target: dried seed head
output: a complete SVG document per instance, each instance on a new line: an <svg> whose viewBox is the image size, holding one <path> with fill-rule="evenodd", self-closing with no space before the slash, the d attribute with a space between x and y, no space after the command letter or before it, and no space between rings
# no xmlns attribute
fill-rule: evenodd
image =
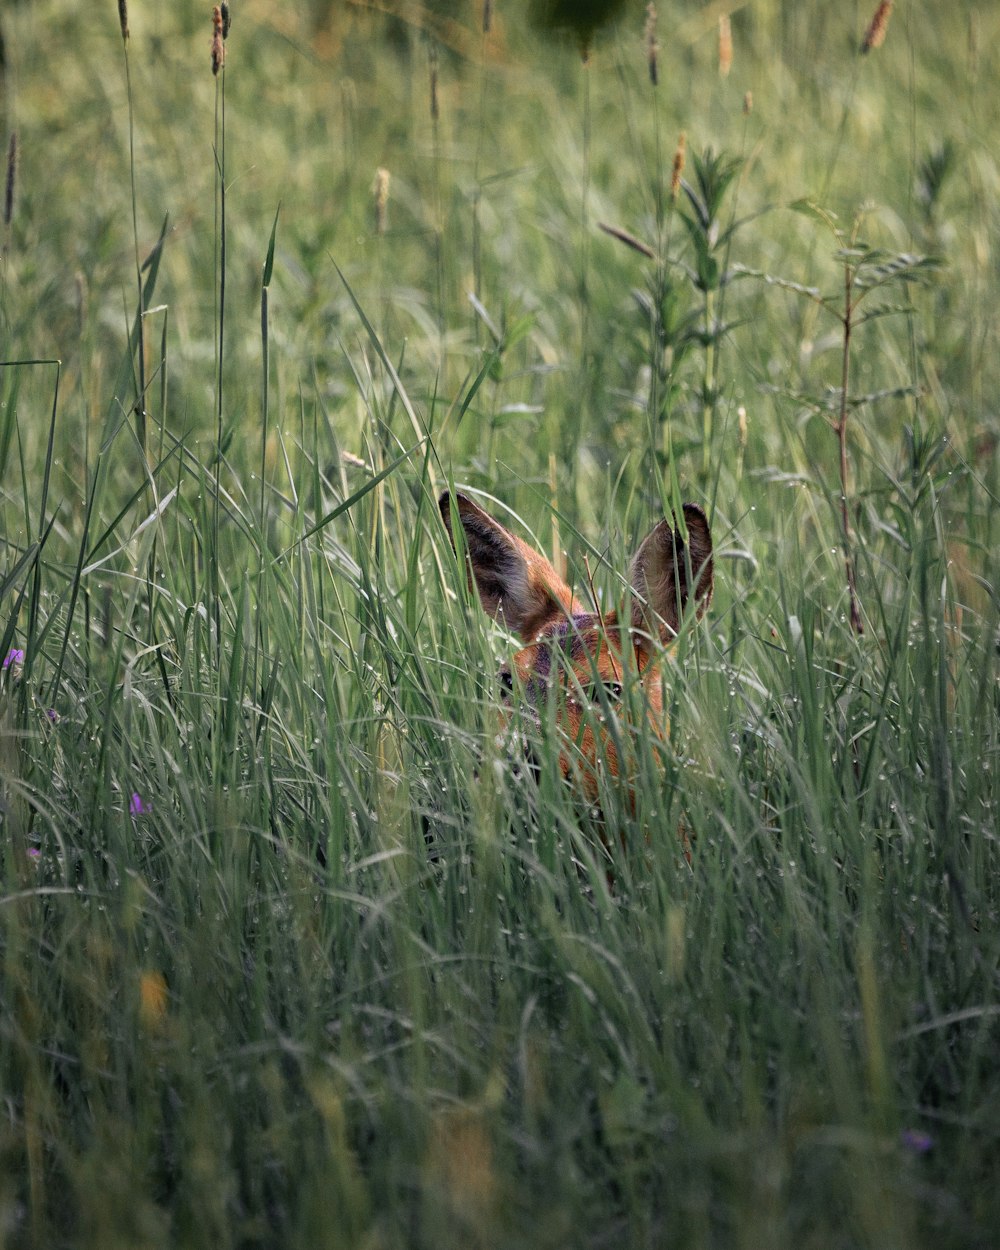
<svg viewBox="0 0 1000 1250"><path fill-rule="evenodd" d="M211 62L213 75L217 76L224 65L225 57L225 50L223 32L223 21L220 5L214 5L213 10L213 36L211 46Z"/></svg>
<svg viewBox="0 0 1000 1250"><path fill-rule="evenodd" d="M493 5L492 0L484 0L482 12L482 30L484 34L489 34L492 27Z"/></svg>
<svg viewBox="0 0 1000 1250"><path fill-rule="evenodd" d="M221 23L221 31L223 40L227 40L231 26L231 17L230 6L226 3L220 3Z"/></svg>
<svg viewBox="0 0 1000 1250"><path fill-rule="evenodd" d="M721 77L727 77L731 71L733 58L732 32L730 18L726 12L719 16L719 43L718 47L719 65L719 73Z"/></svg>
<svg viewBox="0 0 1000 1250"><path fill-rule="evenodd" d="M670 195L672 200L676 200L680 187L685 161L686 138L685 132L681 131L674 156L670 188Z"/></svg>
<svg viewBox="0 0 1000 1250"><path fill-rule="evenodd" d="M648 258L655 258L655 253L652 248L634 235L619 227L603 222L598 222L598 227L608 235Z"/></svg>
<svg viewBox="0 0 1000 1250"><path fill-rule="evenodd" d="M860 53L863 55L880 46L884 41L890 16L893 6L892 0L881 0L867 29L860 48Z"/></svg>
<svg viewBox="0 0 1000 1250"><path fill-rule="evenodd" d="M745 407L741 405L737 410L739 447L744 448L747 442L747 432L748 428L747 421L747 412Z"/></svg>
<svg viewBox="0 0 1000 1250"><path fill-rule="evenodd" d="M12 221L14 208L17 158L18 154L17 133L13 131L10 136L7 159L6 184L4 206L4 227L9 227Z"/></svg>
<svg viewBox="0 0 1000 1250"><path fill-rule="evenodd" d="M646 9L645 38L647 52L648 68L650 80L654 87L658 85L658 58L659 46L657 36L657 11L654 3L650 2Z"/></svg>
<svg viewBox="0 0 1000 1250"><path fill-rule="evenodd" d="M127 41L129 37L129 33L127 0L118 0L118 10L122 37L123 41Z"/></svg>
<svg viewBox="0 0 1000 1250"><path fill-rule="evenodd" d="M753 111L753 96L752 91L748 90L745 93L743 101L743 112L746 117Z"/></svg>
<svg viewBox="0 0 1000 1250"><path fill-rule="evenodd" d="M389 196L390 172L381 166L376 172L372 190L373 196L375 219L375 227L377 235L384 235L387 227L387 207Z"/></svg>

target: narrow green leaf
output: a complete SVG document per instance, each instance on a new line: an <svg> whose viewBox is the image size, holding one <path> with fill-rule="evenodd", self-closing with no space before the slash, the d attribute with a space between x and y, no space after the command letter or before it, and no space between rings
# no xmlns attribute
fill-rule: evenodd
<svg viewBox="0 0 1000 1250"><path fill-rule="evenodd" d="M283 551L278 558L282 558L306 541L343 513L348 510L368 494L425 443L427 439L423 438L399 456L360 488L330 511L318 522L310 528L294 543Z"/></svg>
<svg viewBox="0 0 1000 1250"><path fill-rule="evenodd" d="M788 206L792 211L809 217L827 227L838 240L842 242L845 237L844 233L837 223L837 215L809 198L804 198L791 202Z"/></svg>
<svg viewBox="0 0 1000 1250"><path fill-rule="evenodd" d="M270 234L268 247L262 275L262 286L266 289L270 284L272 275L276 238L276 233L281 206L279 202Z"/></svg>

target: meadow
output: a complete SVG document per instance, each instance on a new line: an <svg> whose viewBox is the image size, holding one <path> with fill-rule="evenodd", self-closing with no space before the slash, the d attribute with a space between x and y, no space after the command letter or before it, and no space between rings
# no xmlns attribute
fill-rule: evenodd
<svg viewBox="0 0 1000 1250"><path fill-rule="evenodd" d="M209 5L10 0L0 13L0 139L6 152L0 278L0 1246L438 1248L993 1248L1000 1237L1000 345L999 8L985 3L886 6L820 3L625 3L234 1L223 40ZM640 748L633 791L605 776L598 811L561 779L554 719L530 726L538 777L527 776L499 723L497 671L514 644L479 608L442 525L436 499L457 486L549 555L583 599L619 603L631 551L655 522L691 499L712 518L716 597L704 621L685 625L667 664L670 754L662 770Z"/></svg>

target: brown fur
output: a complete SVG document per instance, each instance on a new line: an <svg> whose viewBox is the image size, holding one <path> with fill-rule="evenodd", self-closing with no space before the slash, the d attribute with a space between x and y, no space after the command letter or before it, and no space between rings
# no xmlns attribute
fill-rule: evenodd
<svg viewBox="0 0 1000 1250"><path fill-rule="evenodd" d="M500 671L506 694L519 690L528 705L538 705L557 686L560 725L566 745L559 762L564 776L576 776L589 803L597 801L602 766L613 776L630 775L635 761L620 759L616 742L628 749L630 737L642 728L626 724L616 737L601 728L603 708L616 705L628 680L641 681L646 705L644 723L660 741L666 732L660 665L664 648L676 635L693 593L698 618L708 606L713 590L712 540L706 516L697 505L684 504L687 544L664 519L646 536L633 558L630 570L632 605L627 625L614 613L589 613L548 561L465 496L444 494L438 506L454 545L453 514L464 531L470 589L475 588L485 611L521 639L524 645Z"/></svg>

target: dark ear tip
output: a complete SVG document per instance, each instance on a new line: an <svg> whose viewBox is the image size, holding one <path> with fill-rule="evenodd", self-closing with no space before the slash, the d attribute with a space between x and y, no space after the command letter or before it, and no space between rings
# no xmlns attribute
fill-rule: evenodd
<svg viewBox="0 0 1000 1250"><path fill-rule="evenodd" d="M438 498L438 506L440 514L447 528L451 531L451 519L453 510L461 516L462 505L467 502L466 497L458 492L453 493L445 489Z"/></svg>
<svg viewBox="0 0 1000 1250"><path fill-rule="evenodd" d="M691 521L698 523L708 530L708 522L707 517L703 509L700 505L694 503L686 502L683 506L683 511L686 522Z"/></svg>
<svg viewBox="0 0 1000 1250"><path fill-rule="evenodd" d="M447 518L450 514L453 504L456 510L461 510L463 506L470 505L471 501L465 495L460 492L453 493L446 490L439 495L438 503L439 511Z"/></svg>
<svg viewBox="0 0 1000 1250"><path fill-rule="evenodd" d="M693 556L703 561L711 557L713 550L713 542L709 523L705 512L699 505L687 502L683 506L684 521L688 532L689 545Z"/></svg>
<svg viewBox="0 0 1000 1250"><path fill-rule="evenodd" d="M683 508L684 521L687 527L694 530L698 534L704 536L711 545L711 533L707 515L700 505L692 503L684 503Z"/></svg>
<svg viewBox="0 0 1000 1250"><path fill-rule="evenodd" d="M686 503L684 507L684 517L688 532L688 545L695 578L695 594L698 601L697 615L700 620L712 599L714 581L713 542L707 516L701 507L695 504Z"/></svg>

